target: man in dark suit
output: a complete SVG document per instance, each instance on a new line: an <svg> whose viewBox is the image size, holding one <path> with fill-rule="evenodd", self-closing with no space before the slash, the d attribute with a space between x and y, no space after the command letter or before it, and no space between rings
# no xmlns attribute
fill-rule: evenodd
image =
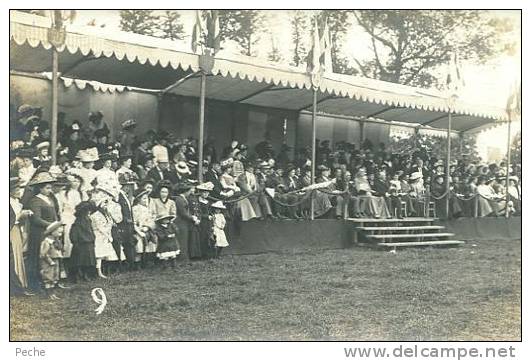
<svg viewBox="0 0 531 361"><path fill-rule="evenodd" d="M214 188L210 193L213 197L217 198L221 198L221 192L223 188L219 179L219 177L221 173L221 168L219 163L215 162L213 163L212 163L210 168L205 174L205 178L204 176L205 181L212 182L213 186L214 184Z"/></svg>
<svg viewBox="0 0 531 361"><path fill-rule="evenodd" d="M161 181L162 180L168 180L170 176L170 174L168 168L169 164L168 161L161 161L159 160L156 166L149 170L147 174L146 178L154 180L157 183Z"/></svg>

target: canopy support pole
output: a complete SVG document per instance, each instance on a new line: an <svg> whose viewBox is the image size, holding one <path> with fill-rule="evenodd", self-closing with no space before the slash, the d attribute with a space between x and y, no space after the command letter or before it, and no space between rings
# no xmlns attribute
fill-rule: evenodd
<svg viewBox="0 0 531 361"><path fill-rule="evenodd" d="M203 183L203 154L204 132L204 128L205 106L206 84L206 72L201 72L200 97L200 103L199 126L198 154L198 179L199 183Z"/></svg>
<svg viewBox="0 0 531 361"><path fill-rule="evenodd" d="M359 140L359 147L360 151L362 149L365 138L365 122L364 120L360 120L359 123L360 127Z"/></svg>
<svg viewBox="0 0 531 361"><path fill-rule="evenodd" d="M317 90L314 86L313 93L312 119L312 133L311 140L312 144L311 145L312 149L311 170L311 185L315 184L316 156L316 123L317 101ZM314 202L313 192L312 190L311 203L311 220L314 220L314 207L315 209Z"/></svg>
<svg viewBox="0 0 531 361"><path fill-rule="evenodd" d="M57 128L58 106L58 53L56 48L52 46L52 100L51 109L52 113L51 122L51 142L50 147L51 159L52 165L56 165L57 159Z"/></svg>
<svg viewBox="0 0 531 361"><path fill-rule="evenodd" d="M447 148L446 171L446 193L447 191L446 200L446 212L447 218L450 218L449 205L450 193L449 195L450 189L450 169L451 147L451 139L452 119L452 115L450 111L448 114L448 118L447 141Z"/></svg>
<svg viewBox="0 0 531 361"><path fill-rule="evenodd" d="M508 218L509 216L509 207L508 205L510 200L509 187L510 168L511 156L511 117L509 117L507 135L507 153L506 174L506 196L505 217Z"/></svg>

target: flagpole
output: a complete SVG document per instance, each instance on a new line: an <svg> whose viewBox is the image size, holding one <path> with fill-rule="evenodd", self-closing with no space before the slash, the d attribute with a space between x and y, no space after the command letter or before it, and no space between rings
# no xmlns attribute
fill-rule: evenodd
<svg viewBox="0 0 531 361"><path fill-rule="evenodd" d="M447 142L447 151L446 174L446 191L447 193L446 198L446 202L445 206L446 208L446 214L447 218L450 218L449 210L450 188L450 168L451 146L451 137L452 121L452 117L451 110L448 114L448 119Z"/></svg>
<svg viewBox="0 0 531 361"><path fill-rule="evenodd" d="M507 154L506 175L506 196L505 217L508 218L509 216L509 209L508 205L510 200L509 187L509 179L510 175L509 173L510 169L511 155L511 116L509 116L508 126L507 137Z"/></svg>
<svg viewBox="0 0 531 361"><path fill-rule="evenodd" d="M206 75L204 71L201 71L200 96L200 103L199 126L198 154L198 179L199 183L203 183L203 154L204 132L204 125L205 107L206 85Z"/></svg>
<svg viewBox="0 0 531 361"><path fill-rule="evenodd" d="M311 139L312 145L311 174L311 185L315 184L316 156L316 123L317 101L317 88L313 87L313 95L312 118L312 134ZM312 190L311 203L311 220L314 220L314 207L315 209L314 202L313 192Z"/></svg>
<svg viewBox="0 0 531 361"><path fill-rule="evenodd" d="M51 159L52 165L56 165L57 159L57 137L58 97L58 53L56 48L52 46L52 100L51 109L52 113L51 124L51 140L50 149L51 155Z"/></svg>

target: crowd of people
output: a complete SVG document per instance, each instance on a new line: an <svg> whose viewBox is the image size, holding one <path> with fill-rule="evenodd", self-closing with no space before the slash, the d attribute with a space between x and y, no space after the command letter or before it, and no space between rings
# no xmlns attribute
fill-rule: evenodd
<svg viewBox="0 0 531 361"><path fill-rule="evenodd" d="M450 188L446 187L445 160L433 158L428 148L418 147L397 155L387 151L384 144L373 145L367 141L361 148L346 142L317 141L316 178L312 183L311 147L293 149L285 144L276 152L267 134L264 140L251 148L234 140L218 153L214 137L208 137L203 147L202 178L198 173L198 141L193 138L179 138L168 132L151 130L144 134L137 134L136 120L122 121L120 133L111 139L109 127L101 110L89 113L87 123L76 120L69 123L64 113L59 113L56 164L52 165L50 151L50 124L42 118L41 108L25 104L19 107L10 121L10 233L12 281L18 293L31 294L44 290L50 298L58 298L53 289L65 286L64 278L74 282L91 277L105 278L114 272L150 267L175 267L176 258L203 259L216 258L230 242L232 230L241 222L268 219L346 218L351 217L386 218L433 215L438 217L499 216L506 212L517 215L521 210L520 165L510 166L509 203L506 192L506 164L477 164L462 156L450 164Z"/></svg>

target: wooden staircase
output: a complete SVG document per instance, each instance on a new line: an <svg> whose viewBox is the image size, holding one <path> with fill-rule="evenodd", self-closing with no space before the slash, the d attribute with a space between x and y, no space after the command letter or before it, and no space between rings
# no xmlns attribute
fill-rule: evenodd
<svg viewBox="0 0 531 361"><path fill-rule="evenodd" d="M432 224L436 218L412 217L400 219L396 218L390 219L354 218L349 218L348 221L354 226L353 235L353 244L360 246L366 246L387 249L395 249L399 247L432 246L458 246L466 242L452 239L456 234L444 232L446 227Z"/></svg>

